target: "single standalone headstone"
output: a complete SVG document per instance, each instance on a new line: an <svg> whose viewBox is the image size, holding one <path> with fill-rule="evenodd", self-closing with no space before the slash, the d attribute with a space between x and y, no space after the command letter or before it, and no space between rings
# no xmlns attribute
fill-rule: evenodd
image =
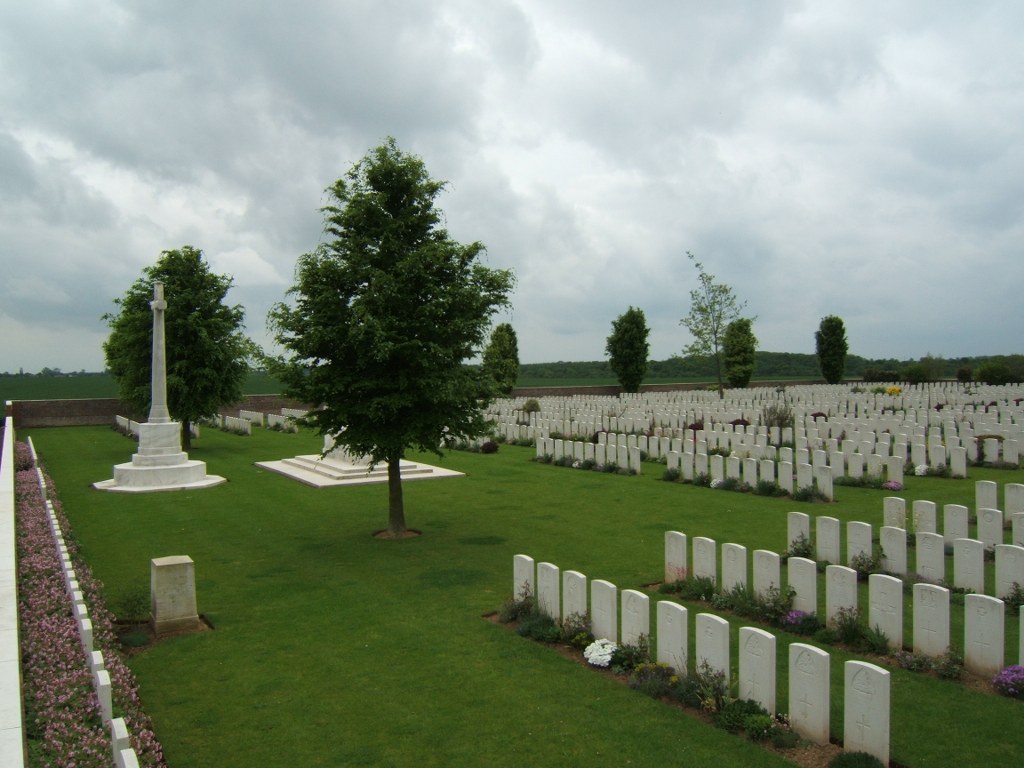
<svg viewBox="0 0 1024 768"><path fill-rule="evenodd" d="M1007 597L1016 589L1024 588L1024 547L1003 544L995 545L995 596L1003 600Z"/></svg>
<svg viewBox="0 0 1024 768"><path fill-rule="evenodd" d="M588 615L587 598L587 579L585 575L573 570L563 571L562 578L562 584L563 598L562 602L563 620L567 619L575 614L576 616L583 617Z"/></svg>
<svg viewBox="0 0 1024 768"><path fill-rule="evenodd" d="M560 569L552 563L542 562L537 565L537 605L541 613L557 621L561 616Z"/></svg>
<svg viewBox="0 0 1024 768"><path fill-rule="evenodd" d="M840 521L834 517L826 516L818 516L816 520L816 556L818 561L830 563L841 563L840 537Z"/></svg>
<svg viewBox="0 0 1024 768"><path fill-rule="evenodd" d="M721 482L725 477L725 466L724 457L719 454L714 454L709 457L709 468L711 480L713 484Z"/></svg>
<svg viewBox="0 0 1024 768"><path fill-rule="evenodd" d="M681 677L686 676L688 672L688 610L678 603L663 600L656 603L657 627L657 662L668 664Z"/></svg>
<svg viewBox="0 0 1024 768"><path fill-rule="evenodd" d="M647 595L636 590L628 589L622 591L621 603L622 617L622 629L621 636L623 645L639 646L643 637L649 637L650 631L649 599Z"/></svg>
<svg viewBox="0 0 1024 768"><path fill-rule="evenodd" d="M880 531L880 544L882 551L882 567L884 571L902 576L907 574L907 532L901 528L884 525Z"/></svg>
<svg viewBox="0 0 1024 768"><path fill-rule="evenodd" d="M902 649L903 641L903 602L902 581L894 577L882 574L870 574L869 579L869 607L868 626L883 633L889 641L889 646L897 650Z"/></svg>
<svg viewBox="0 0 1024 768"><path fill-rule="evenodd" d="M864 522L852 521L847 523L847 565L853 567L856 558L871 557L873 546L872 526Z"/></svg>
<svg viewBox="0 0 1024 768"><path fill-rule="evenodd" d="M955 478L965 478L967 475L967 450L961 446L949 447L949 464L951 475Z"/></svg>
<svg viewBox="0 0 1024 768"><path fill-rule="evenodd" d="M986 507L987 508L979 508L977 515L977 538L982 541L987 550L993 550L997 544L1003 544L1003 513L998 509Z"/></svg>
<svg viewBox="0 0 1024 768"><path fill-rule="evenodd" d="M1003 668L1004 656L1004 602L991 596L968 594L965 598L964 606L965 626L964 655L964 665L970 671L980 675L991 676Z"/></svg>
<svg viewBox="0 0 1024 768"><path fill-rule="evenodd" d="M810 517L805 513L792 511L787 514L787 549L791 551L796 544L802 540L810 545L811 540L810 525Z"/></svg>
<svg viewBox="0 0 1024 768"><path fill-rule="evenodd" d="M810 614L817 614L817 572L816 563L810 559L798 557L792 557L787 560L787 583L795 592L792 604L793 609Z"/></svg>
<svg viewBox="0 0 1024 768"><path fill-rule="evenodd" d="M698 613L695 620L695 630L696 660L698 668L705 664L713 671L723 673L726 686L730 682L729 624L726 620L714 615L706 613Z"/></svg>
<svg viewBox="0 0 1024 768"><path fill-rule="evenodd" d="M113 716L112 697L111 679L108 670L102 669L93 673L93 682L100 705L100 713L103 724L109 724Z"/></svg>
<svg viewBox="0 0 1024 768"><path fill-rule="evenodd" d="M889 765L890 736L890 673L876 665L859 661L847 661L844 666L844 752L864 752L875 757L885 766Z"/></svg>
<svg viewBox="0 0 1024 768"><path fill-rule="evenodd" d="M979 594L984 594L985 575L984 570L984 545L981 541L967 538L961 538L953 541L953 551L954 587L970 591Z"/></svg>
<svg viewBox="0 0 1024 768"><path fill-rule="evenodd" d="M818 744L828 744L830 719L830 659L829 654L813 646L801 643L792 643L789 648L789 710L791 726L800 736Z"/></svg>
<svg viewBox="0 0 1024 768"><path fill-rule="evenodd" d="M201 625L197 612L194 563L189 556L169 556L151 559L151 619L154 631L157 636L173 632L197 630Z"/></svg>
<svg viewBox="0 0 1024 768"><path fill-rule="evenodd" d="M975 509L978 510L985 508L997 509L999 507L998 502L998 484L993 481L976 481L975 486Z"/></svg>
<svg viewBox="0 0 1024 768"><path fill-rule="evenodd" d="M969 510L965 505L947 504L943 506L943 536L945 544L952 544L956 539L969 538Z"/></svg>
<svg viewBox="0 0 1024 768"><path fill-rule="evenodd" d="M712 539L705 537L693 537L693 576L701 578L707 578L717 584L716 542Z"/></svg>
<svg viewBox="0 0 1024 768"><path fill-rule="evenodd" d="M913 652L935 657L944 655L949 649L949 590L932 584L919 583L913 586Z"/></svg>
<svg viewBox="0 0 1024 768"><path fill-rule="evenodd" d="M937 583L944 581L945 577L945 555L943 537L935 533L917 533L916 538L916 572L918 576L930 582Z"/></svg>
<svg viewBox="0 0 1024 768"><path fill-rule="evenodd" d="M738 691L740 699L750 699L756 701L774 717L776 709L776 640L775 636L761 629L749 627L740 627L738 637L739 651L738 655L739 677Z"/></svg>
<svg viewBox="0 0 1024 768"><path fill-rule="evenodd" d="M513 598L518 600L534 596L536 592L535 573L535 562L533 558L524 554L516 554L513 559Z"/></svg>
<svg viewBox="0 0 1024 768"><path fill-rule="evenodd" d="M666 584L685 579L688 574L687 541L687 535L677 531L667 531L664 536L665 552L665 565L664 578Z"/></svg>
<svg viewBox="0 0 1024 768"><path fill-rule="evenodd" d="M934 502L923 500L914 500L912 506L912 510L914 522L914 529L916 533L937 533L936 505Z"/></svg>
<svg viewBox="0 0 1024 768"><path fill-rule="evenodd" d="M606 639L618 643L618 600L617 587L608 581L598 579L591 581L591 629L596 639Z"/></svg>
<svg viewBox="0 0 1024 768"><path fill-rule="evenodd" d="M745 588L747 584L747 551L745 546L732 543L722 544L722 588L723 592L730 592L737 587Z"/></svg>
<svg viewBox="0 0 1024 768"><path fill-rule="evenodd" d="M857 612L857 572L851 568L840 565L828 565L825 572L826 584L826 623L833 624L840 611Z"/></svg>
<svg viewBox="0 0 1024 768"><path fill-rule="evenodd" d="M1004 485L1004 503L1003 510L1007 517L1011 517L1015 514L1024 512L1024 484L1018 483L1008 483Z"/></svg>
<svg viewBox="0 0 1024 768"><path fill-rule="evenodd" d="M753 554L753 587L755 594L762 598L766 597L770 589L781 590L781 557L776 553L768 550L758 549Z"/></svg>

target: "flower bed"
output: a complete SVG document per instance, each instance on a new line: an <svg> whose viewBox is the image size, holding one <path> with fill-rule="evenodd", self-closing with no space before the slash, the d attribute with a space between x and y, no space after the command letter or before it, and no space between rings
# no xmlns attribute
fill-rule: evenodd
<svg viewBox="0 0 1024 768"><path fill-rule="evenodd" d="M110 735L101 719L100 708L63 577L60 560L49 524L46 504L28 447L17 442L15 480L19 610L26 733L30 766L110 767L113 759ZM92 621L94 646L103 653L105 667L111 677L114 717L124 717L140 766L165 767L162 751L139 701L136 680L120 654L113 618L103 605L100 585L92 576L87 566L78 560L73 540L66 541ZM51 502L63 531L69 530L58 501Z"/></svg>

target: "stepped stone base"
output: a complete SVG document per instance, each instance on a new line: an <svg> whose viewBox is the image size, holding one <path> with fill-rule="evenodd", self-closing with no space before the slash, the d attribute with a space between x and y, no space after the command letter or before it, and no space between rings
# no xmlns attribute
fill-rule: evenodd
<svg viewBox="0 0 1024 768"><path fill-rule="evenodd" d="M226 482L225 478L213 475L207 475L205 462L193 460L186 460L178 464L158 466L141 466L134 463L125 463L114 466L114 478L92 484L95 489L122 492L143 492L208 488Z"/></svg>
<svg viewBox="0 0 1024 768"><path fill-rule="evenodd" d="M372 469L366 464L350 462L329 457L323 458L316 454L298 456L277 461L257 462L257 466L289 477L314 487L326 487L386 483L388 479L388 466L384 463L379 464ZM463 476L463 473L426 464L403 461L399 464L403 481Z"/></svg>

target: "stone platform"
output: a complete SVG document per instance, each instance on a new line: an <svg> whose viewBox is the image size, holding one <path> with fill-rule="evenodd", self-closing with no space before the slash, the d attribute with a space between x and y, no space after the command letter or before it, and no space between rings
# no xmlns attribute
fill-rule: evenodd
<svg viewBox="0 0 1024 768"><path fill-rule="evenodd" d="M257 466L286 476L314 487L327 487L386 483L388 479L388 467L386 463L380 463L371 470L367 464L353 462L329 456L324 458L317 454L298 456L277 461L256 462ZM463 473L422 463L416 463L403 460L400 464L402 481L433 479L462 476Z"/></svg>

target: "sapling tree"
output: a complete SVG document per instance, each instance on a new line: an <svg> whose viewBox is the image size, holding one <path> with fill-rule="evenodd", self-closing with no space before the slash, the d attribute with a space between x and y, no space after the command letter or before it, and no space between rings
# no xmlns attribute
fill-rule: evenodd
<svg viewBox="0 0 1024 768"><path fill-rule="evenodd" d="M695 339L683 351L685 355L714 359L719 396L724 399L722 347L725 330L729 323L738 318L746 305L746 301L740 302L729 285L716 282L714 276L708 273L692 253L687 252L687 256L693 263L698 272L699 286L690 292L691 304L689 314L680 321Z"/></svg>
<svg viewBox="0 0 1024 768"><path fill-rule="evenodd" d="M815 333L816 351L820 370L826 382L830 384L835 384L841 382L845 371L845 367L848 345L843 320L835 315L830 315L822 318L819 328Z"/></svg>
<svg viewBox="0 0 1024 768"><path fill-rule="evenodd" d="M630 306L627 311L613 321L611 334L606 340L606 352L609 356L609 364L625 392L638 392L647 369L649 350L648 336L649 332L644 313L641 309Z"/></svg>
<svg viewBox="0 0 1024 768"><path fill-rule="evenodd" d="M296 284L288 292L293 301L274 305L268 320L277 340L288 351L273 366L288 395L314 405L305 421L352 452L388 464L389 510L386 536L399 537L407 530L399 464L409 448L438 453L444 439L471 439L489 429L482 410L495 394L494 380L479 367L465 364L482 349L492 314L507 304L514 278L510 271L485 267L477 261L484 248L481 243L459 244L441 225L441 213L434 204L445 184L430 177L421 158L403 153L391 138L371 151L328 189L329 203L324 209L326 242L298 259Z"/></svg>
<svg viewBox="0 0 1024 768"><path fill-rule="evenodd" d="M744 318L738 318L727 325L723 339L723 350L725 377L731 388L743 388L748 385L753 375L755 367L757 340L752 330L752 320Z"/></svg>
<svg viewBox="0 0 1024 768"><path fill-rule="evenodd" d="M491 333L490 340L482 355L482 368L494 380L497 392L502 395L507 396L511 394L519 375L519 361L517 335L511 324L507 323L502 323L497 325Z"/></svg>

